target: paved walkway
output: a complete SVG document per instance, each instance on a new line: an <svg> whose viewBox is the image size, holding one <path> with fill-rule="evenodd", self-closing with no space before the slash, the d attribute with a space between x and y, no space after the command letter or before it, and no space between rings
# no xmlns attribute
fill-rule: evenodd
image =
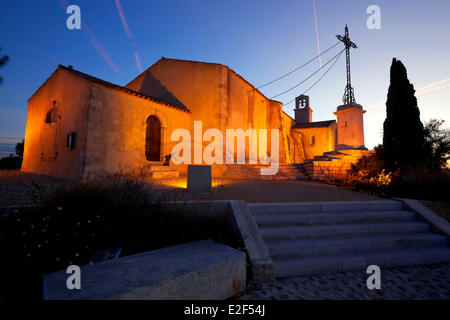
<svg viewBox="0 0 450 320"><path fill-rule="evenodd" d="M281 181L261 180L213 179L213 192L209 194L197 194L186 191L186 177L162 182L166 185L162 188L171 190L169 198L191 200L243 200L249 202L299 202L322 201L356 201L377 200L381 198L315 181ZM49 192L64 184L72 183L70 180L12 170L0 170L0 206L30 204Z"/></svg>
<svg viewBox="0 0 450 320"><path fill-rule="evenodd" d="M323 201L356 201L381 200L381 198L364 193L354 191L314 181L282 181L260 180L223 180L224 185L222 188L216 187L217 190L209 195L203 197L203 199L214 200L244 200L248 202L300 202Z"/></svg>
<svg viewBox="0 0 450 320"><path fill-rule="evenodd" d="M235 299L250 300L327 300L370 300L374 299L393 300L421 300L425 299L440 300L450 300L450 264L416 266L381 269L381 289L368 290L366 282L369 275L362 271L345 272L279 279L274 283L257 286L251 284L246 293Z"/></svg>

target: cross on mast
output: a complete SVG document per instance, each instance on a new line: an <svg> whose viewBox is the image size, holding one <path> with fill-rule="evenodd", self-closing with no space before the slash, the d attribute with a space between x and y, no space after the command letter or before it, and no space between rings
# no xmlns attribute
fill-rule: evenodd
<svg viewBox="0 0 450 320"><path fill-rule="evenodd" d="M346 51L346 66L347 78L347 82L344 95L343 97L343 101L344 105L353 103L357 103L356 102L353 89L351 85L350 62L350 48L357 48L356 44L351 41L349 37L349 34L347 24L345 27L345 36L337 35L336 36L340 41L344 43Z"/></svg>

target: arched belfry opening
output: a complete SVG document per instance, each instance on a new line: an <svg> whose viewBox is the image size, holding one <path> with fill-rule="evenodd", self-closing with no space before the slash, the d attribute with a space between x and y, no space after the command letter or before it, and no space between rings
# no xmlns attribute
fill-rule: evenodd
<svg viewBox="0 0 450 320"><path fill-rule="evenodd" d="M161 161L161 123L157 117L152 115L153 116L149 116L146 122L146 142L145 149L146 159L149 161Z"/></svg>

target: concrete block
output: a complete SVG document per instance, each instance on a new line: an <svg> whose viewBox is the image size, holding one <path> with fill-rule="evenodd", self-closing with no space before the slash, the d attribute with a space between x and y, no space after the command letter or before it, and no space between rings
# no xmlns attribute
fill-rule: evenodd
<svg viewBox="0 0 450 320"><path fill-rule="evenodd" d="M245 253L210 240L203 240L120 258L81 267L81 290L68 290L66 285L67 275L65 270L45 275L43 281L44 300L96 299L153 299L157 300L176 299L194 300L213 299L225 299L233 296L245 290L246 278L246 258Z"/></svg>
<svg viewBox="0 0 450 320"><path fill-rule="evenodd" d="M212 185L211 170L211 166L207 165L189 165L188 168L187 187L189 191L202 192L210 192Z"/></svg>

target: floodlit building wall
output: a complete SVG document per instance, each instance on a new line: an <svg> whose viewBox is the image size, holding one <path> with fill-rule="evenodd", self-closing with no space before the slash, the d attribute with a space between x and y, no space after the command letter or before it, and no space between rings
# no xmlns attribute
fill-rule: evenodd
<svg viewBox="0 0 450 320"><path fill-rule="evenodd" d="M87 113L90 97L90 82L72 75L58 68L49 78L35 93L28 101L28 109L25 138L24 156L21 171L78 179L81 177L86 147L87 127ZM74 150L67 150L66 145L67 133L76 132L76 145ZM55 122L46 123L46 115L55 105L57 117Z"/></svg>
<svg viewBox="0 0 450 320"><path fill-rule="evenodd" d="M332 151L336 150L336 124L332 124L328 127L304 128L300 128L292 129L292 131L301 134L302 138L302 143L304 151L305 159L312 159L316 156L321 156L325 152Z"/></svg>
<svg viewBox="0 0 450 320"><path fill-rule="evenodd" d="M130 95L124 92L103 86L94 84L91 89L91 106L89 110L86 161L84 177L96 176L100 174L117 172L138 174L145 171L151 163L146 158L145 152L147 119L153 115L161 122L161 160L164 160L164 156L170 154L173 147L179 141L171 141L171 134L173 130L180 128L189 129L191 120L189 113L137 96ZM172 165L181 172L186 172L186 165Z"/></svg>

